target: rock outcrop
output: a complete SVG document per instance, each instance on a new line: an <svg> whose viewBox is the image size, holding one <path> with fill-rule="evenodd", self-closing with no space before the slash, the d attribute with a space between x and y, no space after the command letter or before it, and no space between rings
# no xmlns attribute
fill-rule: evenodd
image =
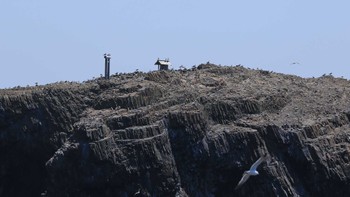
<svg viewBox="0 0 350 197"><path fill-rule="evenodd" d="M0 196L179 196L350 196L350 84L348 80L326 76L308 79L265 71L247 69L241 66L223 67L210 64L202 64L195 69L174 71L137 72L112 76L110 80L99 79L80 83L60 83L35 87L0 90ZM243 173L261 155L267 153L272 156L270 165L262 164L259 168L260 175L252 177L238 190L234 190Z"/></svg>

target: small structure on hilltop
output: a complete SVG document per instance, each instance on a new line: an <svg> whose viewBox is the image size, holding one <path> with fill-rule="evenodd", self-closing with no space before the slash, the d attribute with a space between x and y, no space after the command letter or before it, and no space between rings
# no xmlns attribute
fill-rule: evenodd
<svg viewBox="0 0 350 197"><path fill-rule="evenodd" d="M111 55L106 53L104 54L105 62L105 79L109 79L110 75L110 63Z"/></svg>
<svg viewBox="0 0 350 197"><path fill-rule="evenodd" d="M158 57L158 59L155 63L154 65L158 65L158 70L169 70L169 66L171 66L171 64L169 60L170 59L160 60Z"/></svg>

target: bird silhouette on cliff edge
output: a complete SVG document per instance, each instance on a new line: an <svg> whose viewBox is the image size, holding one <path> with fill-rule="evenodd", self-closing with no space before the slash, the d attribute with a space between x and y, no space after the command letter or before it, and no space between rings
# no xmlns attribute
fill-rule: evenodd
<svg viewBox="0 0 350 197"><path fill-rule="evenodd" d="M257 168L262 162L266 161L268 166L271 160L271 157L266 154L265 154L259 158L250 168L249 170L244 172L242 177L238 184L237 185L235 189L237 190L239 188L248 180L250 176L254 176L259 175L259 171L258 173Z"/></svg>

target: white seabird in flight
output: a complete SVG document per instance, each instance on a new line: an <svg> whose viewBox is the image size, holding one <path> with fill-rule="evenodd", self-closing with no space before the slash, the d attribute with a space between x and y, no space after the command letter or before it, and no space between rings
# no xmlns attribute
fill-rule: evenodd
<svg viewBox="0 0 350 197"><path fill-rule="evenodd" d="M265 154L259 158L250 168L249 170L244 172L242 177L238 184L237 185L235 189L237 189L241 187L249 178L250 176L254 176L259 175L259 171L258 173L257 168L262 162L266 161L268 165L269 164L271 160L271 157L266 154Z"/></svg>

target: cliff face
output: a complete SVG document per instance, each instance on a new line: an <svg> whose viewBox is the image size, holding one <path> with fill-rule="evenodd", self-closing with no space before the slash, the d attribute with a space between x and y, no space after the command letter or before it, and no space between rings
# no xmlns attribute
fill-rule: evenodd
<svg viewBox="0 0 350 197"><path fill-rule="evenodd" d="M24 89L0 90L0 196L77 196L346 196L350 195L350 81L329 76L309 79L240 67L222 67L206 64L192 70L125 74L114 76L108 81L96 80L83 83L61 83ZM260 175L252 177L238 190L233 190L244 172L265 152L273 157L270 165L263 164L258 168Z"/></svg>

